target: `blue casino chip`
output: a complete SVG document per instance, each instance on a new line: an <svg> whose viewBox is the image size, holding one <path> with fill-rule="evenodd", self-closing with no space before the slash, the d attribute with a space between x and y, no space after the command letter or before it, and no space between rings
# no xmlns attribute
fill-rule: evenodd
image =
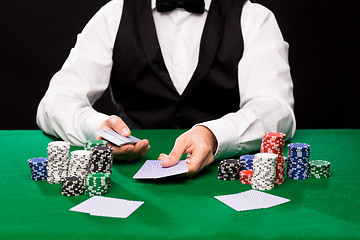
<svg viewBox="0 0 360 240"><path fill-rule="evenodd" d="M286 160L287 162L287 174L288 178L292 179L301 180L306 179L310 177L310 173L309 168L310 168L309 161L309 157L311 152L310 149L310 145L305 143L290 143L292 144L288 144L288 156Z"/></svg>
<svg viewBox="0 0 360 240"><path fill-rule="evenodd" d="M292 143L288 144L289 151L290 150L306 150L306 149L310 150L310 145L305 143Z"/></svg>
<svg viewBox="0 0 360 240"><path fill-rule="evenodd" d="M241 157L240 155L241 170L253 170L253 161L255 156L253 155L242 155Z"/></svg>
<svg viewBox="0 0 360 240"><path fill-rule="evenodd" d="M43 181L47 180L47 172L48 160L47 158L39 157L40 158L36 158L28 159L28 163L31 171L31 179L35 181Z"/></svg>

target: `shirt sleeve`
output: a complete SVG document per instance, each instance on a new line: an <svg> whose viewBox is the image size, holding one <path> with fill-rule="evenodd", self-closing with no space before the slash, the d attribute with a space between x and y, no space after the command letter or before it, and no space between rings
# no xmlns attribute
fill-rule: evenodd
<svg viewBox="0 0 360 240"><path fill-rule="evenodd" d="M37 111L37 124L44 132L70 142L73 145L81 146L85 143L87 139L94 139L96 130L109 116L98 112L91 107L97 101L108 87L112 65L112 50L121 17L122 7L122 1L111 1L99 10L88 23L78 37L75 45L61 69L54 75L50 82L47 92L39 104Z"/></svg>
<svg viewBox="0 0 360 240"><path fill-rule="evenodd" d="M243 56L238 65L238 74L240 101L240 110L236 112L228 114L219 119L202 123L199 125L204 125L213 132L218 142L218 148L215 154L215 159L221 159L254 151L259 151L262 137L265 132L281 132L286 134L288 139L292 137L295 132L296 126L295 117L293 111L294 102L293 95L293 87L288 60L288 45L284 40L280 31L276 20L272 12L259 4L250 3L248 0L244 5L240 24L242 29L244 42L244 51Z"/></svg>

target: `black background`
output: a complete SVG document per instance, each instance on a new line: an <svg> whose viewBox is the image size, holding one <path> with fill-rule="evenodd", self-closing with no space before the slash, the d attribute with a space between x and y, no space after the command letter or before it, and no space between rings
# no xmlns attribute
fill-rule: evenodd
<svg viewBox="0 0 360 240"><path fill-rule="evenodd" d="M304 0L256 0L273 11L277 19L285 39L290 45L289 59L294 83L295 111L298 128L360 128L360 103L359 98L360 64L359 35L360 27L359 20L360 10L356 1ZM32 1L18 0L2 3L0 20L1 28L1 108L0 129L37 129L35 119L37 106L44 93L53 74L60 69L75 43L77 35L89 20L108 0L40 0ZM95 108L109 114L115 113L107 91L102 98L95 104Z"/></svg>

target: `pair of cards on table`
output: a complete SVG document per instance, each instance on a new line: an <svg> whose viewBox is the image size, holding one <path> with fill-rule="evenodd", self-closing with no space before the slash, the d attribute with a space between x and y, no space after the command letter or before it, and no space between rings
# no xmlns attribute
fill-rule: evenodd
<svg viewBox="0 0 360 240"><path fill-rule="evenodd" d="M154 179L172 176L188 172L188 169L185 161L179 161L179 163L174 166L165 168L161 167L161 161L157 160L147 160L144 164L134 176L133 178L138 179ZM96 132L96 134L100 136L118 146L122 146L126 144L134 144L141 140L133 136L125 137L121 135L113 130L103 129Z"/></svg>
<svg viewBox="0 0 360 240"><path fill-rule="evenodd" d="M144 202L142 201L136 201L121 199L112 198L100 196L95 196L77 205L70 209L70 211L80 212L89 214L95 216L107 217L122 218L126 218L139 208ZM285 203L291 200L273 195L266 193L254 190L250 190L235 194L216 196L214 198L222 202L237 211L242 211L268 208Z"/></svg>

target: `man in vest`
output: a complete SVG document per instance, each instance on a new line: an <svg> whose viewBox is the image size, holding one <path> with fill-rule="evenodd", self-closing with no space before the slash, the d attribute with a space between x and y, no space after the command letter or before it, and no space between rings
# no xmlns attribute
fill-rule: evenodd
<svg viewBox="0 0 360 240"><path fill-rule="evenodd" d="M189 130L177 138L173 149L169 155L161 154L159 158L164 168L177 163L184 152L191 156L187 160L190 175L194 175L215 160L258 150L264 133L269 131L286 133L288 138L292 137L295 131L295 118L293 112L293 88L288 61L288 45L283 39L275 18L271 12L263 6L243 0L113 0L104 6L90 21L78 37L77 42L60 71L54 75L47 91L38 108L37 119L38 126L47 133L59 137L70 142L74 145L83 145L87 139L94 139L97 129L112 129L125 136L129 136L132 129L155 128L185 128ZM132 160L145 155L150 147L148 140L144 139L133 145L114 147L115 157L121 160ZM118 111L117 115L109 116L96 111L91 107L109 86Z"/></svg>

